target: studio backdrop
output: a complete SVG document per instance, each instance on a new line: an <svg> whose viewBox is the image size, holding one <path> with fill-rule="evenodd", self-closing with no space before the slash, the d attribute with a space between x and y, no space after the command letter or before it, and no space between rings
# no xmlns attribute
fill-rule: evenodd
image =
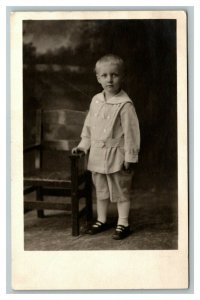
<svg viewBox="0 0 200 300"><path fill-rule="evenodd" d="M35 137L35 111L39 108L65 108L84 111L88 110L91 99L95 94L101 91L101 86L97 83L94 68L96 61L103 55L110 53L118 55L125 61L126 69L126 77L124 83L124 88L133 101L139 118L141 133L141 149L135 178L133 184L135 188L142 189L177 188L177 109L176 54L176 20L171 19L123 20L23 20L23 102L24 124L24 143L29 144L33 142ZM60 162L50 162L55 165Z"/></svg>

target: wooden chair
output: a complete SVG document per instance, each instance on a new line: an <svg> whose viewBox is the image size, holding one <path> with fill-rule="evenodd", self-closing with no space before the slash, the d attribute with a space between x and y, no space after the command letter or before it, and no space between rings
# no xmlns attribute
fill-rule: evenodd
<svg viewBox="0 0 200 300"><path fill-rule="evenodd" d="M74 155L71 154L71 149L78 144L82 127L87 113L78 111L55 109L57 110L38 110L36 114L36 144L24 148L24 195L36 190L36 200L28 200L24 196L24 207L25 211L32 209L36 209L38 213L38 217L44 217L44 209L63 210L70 210L72 218L72 235L75 236L79 235L79 221L81 217L86 216L87 223L92 220L91 178L90 174L86 169L86 158L83 153ZM57 196L65 196L70 198L70 203L59 202ZM80 211L79 204L80 198L85 198L85 206ZM56 201L48 201L43 198L48 195L55 196ZM30 168L31 153L34 153L34 165Z"/></svg>

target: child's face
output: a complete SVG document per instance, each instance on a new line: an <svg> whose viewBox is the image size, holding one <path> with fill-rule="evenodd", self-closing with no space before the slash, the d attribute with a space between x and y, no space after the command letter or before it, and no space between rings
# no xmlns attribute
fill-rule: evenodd
<svg viewBox="0 0 200 300"><path fill-rule="evenodd" d="M111 95L115 95L116 94L120 91L122 82L123 80L123 75L119 65L112 63L102 63L99 67L97 75L97 79L106 93Z"/></svg>

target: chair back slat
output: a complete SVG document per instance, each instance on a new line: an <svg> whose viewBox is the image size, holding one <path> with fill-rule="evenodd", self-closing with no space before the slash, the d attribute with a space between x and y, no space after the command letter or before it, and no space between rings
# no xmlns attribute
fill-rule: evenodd
<svg viewBox="0 0 200 300"><path fill-rule="evenodd" d="M45 149L49 148L49 149L69 151L70 150L79 143L82 129L84 121L86 117L86 112L69 110L63 109L57 109L53 110L42 110L42 144Z"/></svg>
<svg viewBox="0 0 200 300"><path fill-rule="evenodd" d="M65 151L69 151L79 143L80 139L76 139L78 140L59 140L47 141L43 141L42 144L42 149L45 150L52 150Z"/></svg>

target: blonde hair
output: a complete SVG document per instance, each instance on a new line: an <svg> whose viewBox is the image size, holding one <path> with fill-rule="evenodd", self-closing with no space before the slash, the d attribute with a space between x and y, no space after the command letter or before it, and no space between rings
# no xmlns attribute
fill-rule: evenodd
<svg viewBox="0 0 200 300"><path fill-rule="evenodd" d="M101 64L105 63L109 63L116 64L119 66L123 74L124 70L124 61L118 56L113 54L109 54L107 55L106 55L100 58L96 63L95 68L95 72L98 73L98 70Z"/></svg>

